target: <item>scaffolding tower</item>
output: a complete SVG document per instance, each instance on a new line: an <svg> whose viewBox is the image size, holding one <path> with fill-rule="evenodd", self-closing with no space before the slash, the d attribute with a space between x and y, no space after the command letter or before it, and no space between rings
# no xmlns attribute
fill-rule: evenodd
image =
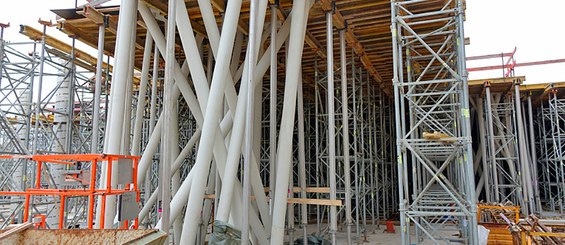
<svg viewBox="0 0 565 245"><path fill-rule="evenodd" d="M397 158L402 244L411 244L410 230L414 227L416 243L428 239L436 243L443 242L462 242L466 244L477 244L477 229L472 148L471 142L470 117L465 60L463 22L464 4L462 0L448 1L441 7L430 6L426 0L391 1L394 83L396 124Z"/></svg>
<svg viewBox="0 0 565 245"><path fill-rule="evenodd" d="M564 205L565 201L565 178L563 162L564 161L565 139L565 100L558 98L554 91L549 93L549 97L547 103L541 106L539 126L539 142L540 146L539 165L540 187L543 204L548 211L564 213L565 209Z"/></svg>

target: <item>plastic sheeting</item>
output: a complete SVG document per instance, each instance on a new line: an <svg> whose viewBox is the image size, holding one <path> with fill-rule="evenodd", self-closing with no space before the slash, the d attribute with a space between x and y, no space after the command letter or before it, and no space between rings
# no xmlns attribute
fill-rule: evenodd
<svg viewBox="0 0 565 245"><path fill-rule="evenodd" d="M220 221L216 220L214 223L214 231L211 235L209 242L210 245L241 245L241 231L235 228L227 223Z"/></svg>
<svg viewBox="0 0 565 245"><path fill-rule="evenodd" d="M479 245L487 245L488 241L488 237L490 232L490 230L486 229L484 226L480 225L478 227L478 239Z"/></svg>
<svg viewBox="0 0 565 245"><path fill-rule="evenodd" d="M307 238L307 244L310 245L330 245L331 243L330 241L321 237L316 236L312 235L309 235ZM294 245L303 245L303 237L299 237L301 238L297 238L294 242Z"/></svg>

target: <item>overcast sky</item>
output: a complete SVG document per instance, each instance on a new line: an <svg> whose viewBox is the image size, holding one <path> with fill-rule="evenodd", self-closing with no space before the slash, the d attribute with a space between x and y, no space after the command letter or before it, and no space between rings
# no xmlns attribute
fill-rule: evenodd
<svg viewBox="0 0 565 245"><path fill-rule="evenodd" d="M565 0L467 0L465 35L470 38L471 44L467 46L467 56L510 52L517 46L516 59L518 63L523 62L565 58L565 33L563 29L564 17L562 12L565 7ZM28 24L38 29L42 27L37 23L38 18L55 21L55 15L49 11L50 9L74 7L75 0L18 0L14 1L3 1L0 11L0 23L10 22L11 26L5 33L5 39L12 41L23 41L27 39L18 33L20 24ZM526 75L528 83L565 81L565 63L558 64L516 68L516 75ZM475 72L470 74L470 79L498 77L502 76L502 70L487 72ZM495 59L490 61L468 62L467 67L474 67L501 64L501 59ZM49 28L48 33L61 39L70 40L63 34L54 28ZM84 45L77 46L85 51L92 50ZM109 4L119 4L119 0L113 0ZM79 0L79 5L84 4L86 0Z"/></svg>

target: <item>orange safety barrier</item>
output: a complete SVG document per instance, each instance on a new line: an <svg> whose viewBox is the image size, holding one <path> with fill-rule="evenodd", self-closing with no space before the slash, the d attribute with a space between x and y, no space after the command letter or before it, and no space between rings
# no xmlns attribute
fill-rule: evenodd
<svg viewBox="0 0 565 245"><path fill-rule="evenodd" d="M89 197L88 218L88 228L93 229L94 210L95 196L101 196L101 213L100 228L104 229L105 204L107 196L118 195L128 192L136 192L136 201L139 202L140 198L140 193L137 184L137 170L140 157L138 156L115 155L109 154L61 154L59 155L35 155L31 156L19 155L0 155L0 159L28 159L37 163L35 182L35 188L27 188L24 192L12 191L0 191L0 195L4 195L25 196L24 215L24 222L28 222L30 207L30 198L33 196L47 196L60 197L59 229L63 229L65 202L66 197L81 197L79 196ZM75 165L79 162L91 162L90 171L91 169L90 181L81 181L81 183L89 187L80 189L41 189L41 172L43 163ZM132 183L126 184L124 188L112 188L111 181L107 181L105 189L96 189L96 183L97 167L99 162L107 164L107 179L112 180L112 167L115 161L120 159L129 159L133 160ZM135 218L133 228L138 229L138 219ZM130 226L125 220L123 228L126 229Z"/></svg>

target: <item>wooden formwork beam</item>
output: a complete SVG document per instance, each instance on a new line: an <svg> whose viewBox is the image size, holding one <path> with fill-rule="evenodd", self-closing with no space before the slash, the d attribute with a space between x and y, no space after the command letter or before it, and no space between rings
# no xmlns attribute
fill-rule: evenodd
<svg viewBox="0 0 565 245"><path fill-rule="evenodd" d="M346 29L345 36L346 42L353 48L354 52L358 55L360 60L364 67L379 84L383 88L388 95L391 91L388 84L383 81L383 79L372 63L365 51L365 49L361 43L355 35L352 29L348 26L346 21L337 7L333 4L331 0L320 0L320 2L322 9L327 12L333 12L332 16L334 25L337 29L341 30Z"/></svg>
<svg viewBox="0 0 565 245"><path fill-rule="evenodd" d="M75 48L74 49L75 58L87 64L88 65L81 65L82 68L92 71L96 68L97 60L96 58L79 49ZM70 54L73 50L72 46L64 42L49 35L45 35L45 40L46 44L52 47L65 53ZM25 25L21 25L20 33L26 36L35 41L41 41L43 36L43 32L29 26ZM110 72L112 72L112 66L110 66L104 62L103 65L103 69L109 68ZM77 63L78 66L82 63Z"/></svg>

